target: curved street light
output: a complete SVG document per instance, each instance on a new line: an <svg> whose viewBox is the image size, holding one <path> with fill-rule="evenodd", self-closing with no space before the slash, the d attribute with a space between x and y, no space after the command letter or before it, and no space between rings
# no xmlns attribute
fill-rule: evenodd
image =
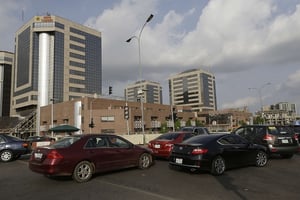
<svg viewBox="0 0 300 200"><path fill-rule="evenodd" d="M135 36L135 35L126 40L127 43L131 42L131 40L135 38L136 39L138 40L138 50L139 60L139 64L140 74L139 74L141 81L142 79L142 73L141 58L141 38L143 30L146 24L151 21L154 16L155 15L151 14L150 15L145 22L142 27L140 31L138 36Z"/></svg>
<svg viewBox="0 0 300 200"><path fill-rule="evenodd" d="M260 86L262 87L256 88L247 88L250 90L257 90L259 95L260 105L260 114L263 119L263 123L265 123L265 121L263 117L263 106L262 93L262 89L268 85L272 85L270 84L272 83L268 82L262 85Z"/></svg>
<svg viewBox="0 0 300 200"><path fill-rule="evenodd" d="M272 83L268 82L264 84L260 87L258 88L247 88L250 90L257 90L259 95L260 105L260 109L262 113L263 111L263 106L262 93L262 89L268 85L272 85L270 84Z"/></svg>
<svg viewBox="0 0 300 200"><path fill-rule="evenodd" d="M138 36L135 36L135 35L126 40L127 44L128 43L134 38L137 39L138 43L138 47L139 69L140 83L142 83L142 71L141 58L141 40L142 32L146 24L151 21L154 16L155 15L151 14L150 15L145 22L142 27L140 31ZM144 143L145 143L145 138L144 123L144 119L143 102L143 93L142 84L141 84L140 88L138 92L140 94L141 110L141 121L142 131Z"/></svg>

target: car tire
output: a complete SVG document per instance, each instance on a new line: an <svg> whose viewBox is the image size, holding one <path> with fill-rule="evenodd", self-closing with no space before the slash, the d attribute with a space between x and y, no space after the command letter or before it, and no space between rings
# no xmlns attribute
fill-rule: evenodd
<svg viewBox="0 0 300 200"><path fill-rule="evenodd" d="M140 169L146 169L150 167L152 163L152 156L148 153L144 153L139 157L139 161L138 166Z"/></svg>
<svg viewBox="0 0 300 200"><path fill-rule="evenodd" d="M93 166L90 162L86 161L81 161L83 162L78 163L75 168L73 172L72 179L79 183L90 181L89 180L91 179L94 169L93 171Z"/></svg>
<svg viewBox="0 0 300 200"><path fill-rule="evenodd" d="M0 155L0 158L2 162L8 162L13 160L14 156L11 150L3 150Z"/></svg>
<svg viewBox="0 0 300 200"><path fill-rule="evenodd" d="M213 160L211 166L211 174L216 175L221 175L225 172L226 168L225 160L221 157L223 156L216 156Z"/></svg>
<svg viewBox="0 0 300 200"><path fill-rule="evenodd" d="M258 151L256 155L256 162L255 162L257 167L263 167L267 164L268 160L268 154L267 156L266 152L262 151Z"/></svg>

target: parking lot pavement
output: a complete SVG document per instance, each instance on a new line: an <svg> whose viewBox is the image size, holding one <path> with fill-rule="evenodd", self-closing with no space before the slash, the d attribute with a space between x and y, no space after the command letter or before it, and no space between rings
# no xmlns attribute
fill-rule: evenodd
<svg viewBox="0 0 300 200"><path fill-rule="evenodd" d="M276 156L270 160L266 167L260 168L250 166L226 171L224 175L220 176L213 176L206 172L194 173L186 171L170 170L166 160L156 160L156 164L148 170L140 170L135 168L113 172L97 174L89 182L82 184L75 183L70 177L58 178L48 178L42 175L31 172L28 168L27 162L29 158L29 153L16 161L5 163L0 163L0 171L1 175L0 188L0 198L14 200L24 199L63 200L67 199L82 200L92 200L96 199L107 200L115 199L125 200L129 199L158 200L169 200L173 199L192 200L196 199L223 200L265 200L269 199L276 200L298 200L300 195L299 187L300 183L300 173L298 173L300 164L300 154L296 155L291 159L282 159Z"/></svg>

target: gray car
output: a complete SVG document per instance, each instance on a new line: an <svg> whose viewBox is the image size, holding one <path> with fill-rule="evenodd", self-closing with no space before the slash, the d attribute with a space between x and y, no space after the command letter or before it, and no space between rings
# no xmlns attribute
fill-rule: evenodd
<svg viewBox="0 0 300 200"><path fill-rule="evenodd" d="M262 145L266 146L268 150L267 153L270 155L277 154L284 158L291 158L295 153L299 152L299 146L298 137L289 128L285 126L271 125L246 125L238 128L231 133L241 136L249 141L253 143Z"/></svg>
<svg viewBox="0 0 300 200"><path fill-rule="evenodd" d="M206 127L194 126L184 126L186 127L181 127L180 131L188 132L192 132L196 135L204 135L202 134L206 135L210 133L209 132L207 128Z"/></svg>

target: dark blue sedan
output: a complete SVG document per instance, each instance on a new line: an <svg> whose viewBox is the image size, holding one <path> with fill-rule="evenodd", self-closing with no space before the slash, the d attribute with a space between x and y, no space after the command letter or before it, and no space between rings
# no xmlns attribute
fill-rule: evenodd
<svg viewBox="0 0 300 200"><path fill-rule="evenodd" d="M3 162L8 162L17 159L22 155L29 153L28 144L27 142L19 138L15 137L5 134L0 134L0 160Z"/></svg>

